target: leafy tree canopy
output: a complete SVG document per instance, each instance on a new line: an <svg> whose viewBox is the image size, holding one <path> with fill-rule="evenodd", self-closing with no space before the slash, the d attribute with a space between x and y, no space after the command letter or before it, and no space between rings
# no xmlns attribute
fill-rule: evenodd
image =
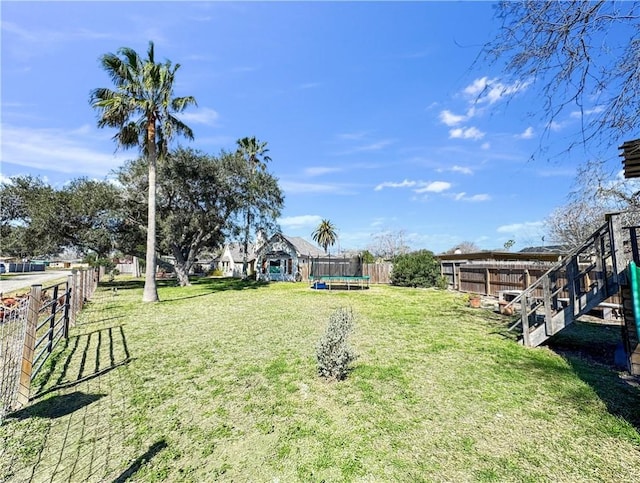
<svg viewBox="0 0 640 483"><path fill-rule="evenodd" d="M157 210L158 214L158 246L161 253L170 254L174 260L174 267L181 285L189 285L188 273L202 250L219 248L227 237L242 230L246 185L245 180L248 175L247 163L234 153L222 152L217 158L192 149L179 148L158 164ZM141 158L125 165L118 173L118 179L123 186L127 209L128 230L122 235L123 251L133 254L143 246L143 241L147 199L144 195L147 183L145 161ZM275 178L265 171L257 175L261 182L256 185L253 198L261 219L273 221L279 215L282 204L282 194Z"/></svg>
<svg viewBox="0 0 640 483"><path fill-rule="evenodd" d="M26 257L56 255L66 248L74 248L81 253L93 252L102 257L107 256L114 248L114 233L118 224L120 200L117 188L108 182L91 180L84 178L74 180L57 191L40 179L29 176L11 178L10 182L0 185L0 227L2 239L2 252L7 255Z"/></svg>

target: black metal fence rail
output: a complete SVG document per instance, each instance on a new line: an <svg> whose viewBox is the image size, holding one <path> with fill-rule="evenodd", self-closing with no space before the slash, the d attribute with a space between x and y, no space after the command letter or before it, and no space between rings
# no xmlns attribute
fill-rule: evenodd
<svg viewBox="0 0 640 483"><path fill-rule="evenodd" d="M99 273L92 269L87 270L72 270L66 281L43 288L41 285L33 285L29 294L13 301L11 307L0 306L0 361L3 369L0 373L0 403L0 423L8 412L24 406L29 402L32 383L60 341L67 338L69 334L69 327L75 324L76 316L86 301L90 300L97 286Z"/></svg>
<svg viewBox="0 0 640 483"><path fill-rule="evenodd" d="M43 289L42 294L42 300L43 304L39 311L39 321L36 327L36 342L34 348L36 352L33 363L34 369L31 375L32 380L36 377L49 356L58 343L64 338L68 337L69 326L70 322L69 314L71 306L71 298L72 288L67 281ZM53 295L48 295L50 290Z"/></svg>

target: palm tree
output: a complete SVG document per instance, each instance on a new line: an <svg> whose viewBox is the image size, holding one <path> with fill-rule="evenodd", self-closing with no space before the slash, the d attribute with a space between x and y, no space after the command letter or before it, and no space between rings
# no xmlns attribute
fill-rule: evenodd
<svg viewBox="0 0 640 483"><path fill-rule="evenodd" d="M173 64L168 60L163 63L156 63L154 59L154 44L150 41L146 59L141 58L133 49L124 47L118 50L118 54L108 53L100 57L100 63L115 85L115 90L107 88L98 88L93 90L90 95L91 106L99 111L98 127L116 127L118 131L114 137L118 148L139 147L148 164L148 217L145 282L143 296L143 302L158 301L158 297L155 279L156 257L156 163L167 154L169 143L176 133L193 140L192 130L174 115L186 109L190 105L197 105L193 96L173 97L175 74L181 64Z"/></svg>
<svg viewBox="0 0 640 483"><path fill-rule="evenodd" d="M250 235L252 199L253 190L254 176L256 169L266 170L266 162L272 161L271 158L265 154L269 151L266 147L268 142L261 142L254 136L239 139L236 141L237 147L237 153L244 159L247 164L248 172L247 186L245 192L248 196L246 210L246 215L243 245L243 266L242 271L244 279L247 277L248 249Z"/></svg>
<svg viewBox="0 0 640 483"><path fill-rule="evenodd" d="M337 240L337 235L335 227L329 220L323 219L316 229L312 233L312 237L314 241L326 251L329 246L333 246Z"/></svg>

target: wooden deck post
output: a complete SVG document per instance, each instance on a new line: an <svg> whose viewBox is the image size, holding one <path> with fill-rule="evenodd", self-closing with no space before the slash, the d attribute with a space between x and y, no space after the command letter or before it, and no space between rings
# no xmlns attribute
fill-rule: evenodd
<svg viewBox="0 0 640 483"><path fill-rule="evenodd" d="M520 301L521 307L521 322L522 326L523 342L526 347L531 347L530 333L529 318L529 298L526 292L523 293Z"/></svg>
<svg viewBox="0 0 640 483"><path fill-rule="evenodd" d="M490 272L489 268L485 268L485 292L486 296L491 295L491 289Z"/></svg>
<svg viewBox="0 0 640 483"><path fill-rule="evenodd" d="M606 214L607 221L609 222L609 229L611 236L611 251L613 255L613 261L614 277L617 287L627 282L626 277L626 268L631 260L624 254L623 243L624 239L621 218L619 213Z"/></svg>
<svg viewBox="0 0 640 483"><path fill-rule="evenodd" d="M619 213L607 214L610 229L613 258L613 272L614 286L620 289L622 296L624 321L623 336L623 343L627 357L627 364L630 374L635 375L640 375L640 338L638 334L637 325L639 322L636 318L633 309L633 296L630 282L627 278L626 273L626 269L632 258L627 256L624 252L623 247L623 229Z"/></svg>
<svg viewBox="0 0 640 483"><path fill-rule="evenodd" d="M543 289L544 311L545 322L546 332L548 336L554 335L556 332L556 328L553 323L553 319L552 306L553 305L551 293L552 291L551 285L551 281L549 277L544 277L542 283L543 281Z"/></svg>
<svg viewBox="0 0 640 483"><path fill-rule="evenodd" d="M27 313L26 330L23 350L21 370L17 398L18 409L27 405L30 397L31 379L33 371L33 366L36 338L36 331L41 305L42 285L33 285L31 288Z"/></svg>
<svg viewBox="0 0 640 483"><path fill-rule="evenodd" d="M571 259L566 268L566 273L568 289L568 296L569 300L567 309L571 315L572 319L575 317L576 311L576 301L579 296L580 290L576 290L576 284L581 283L577 278L577 274L579 273L578 262L577 256L573 255Z"/></svg>

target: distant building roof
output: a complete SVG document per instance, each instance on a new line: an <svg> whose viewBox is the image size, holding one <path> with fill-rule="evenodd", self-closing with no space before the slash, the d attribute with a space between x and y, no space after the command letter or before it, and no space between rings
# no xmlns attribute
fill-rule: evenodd
<svg viewBox="0 0 640 483"><path fill-rule="evenodd" d="M626 179L636 178L640 177L640 139L625 142L618 148L624 151L621 155L623 159L624 174Z"/></svg>
<svg viewBox="0 0 640 483"><path fill-rule="evenodd" d="M300 237L293 237L282 234L282 237L290 243L295 249L299 255L307 255L313 257L322 257L328 255L323 250L304 239Z"/></svg>
<svg viewBox="0 0 640 483"><path fill-rule="evenodd" d="M519 253L544 253L565 254L571 251L565 247L561 245L549 245L547 246L543 246L527 247L519 251Z"/></svg>
<svg viewBox="0 0 640 483"><path fill-rule="evenodd" d="M517 252L495 251L481 251L481 252L458 254L445 254L437 255L436 258L440 260L461 261L487 261L491 260L502 261L547 261L552 262L557 261L559 257L566 253L566 251L560 252Z"/></svg>
<svg viewBox="0 0 640 483"><path fill-rule="evenodd" d="M243 244L239 243L232 243L227 246L233 262L243 262L244 256L244 249ZM255 259L256 255L253 243L248 245L247 261L251 261ZM225 254L224 250L221 254L214 258L214 260L223 260Z"/></svg>

